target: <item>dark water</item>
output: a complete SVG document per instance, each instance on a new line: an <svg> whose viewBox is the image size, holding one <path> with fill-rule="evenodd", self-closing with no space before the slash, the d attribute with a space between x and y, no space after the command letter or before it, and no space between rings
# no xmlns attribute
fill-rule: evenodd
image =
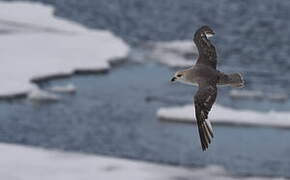
<svg viewBox="0 0 290 180"><path fill-rule="evenodd" d="M195 30L202 25L206 24L212 27L216 31L216 35L213 40L218 48L219 56L219 64L234 66L241 66L252 70L262 69L271 72L289 76L290 60L289 62L290 50L290 10L290 2L285 0L276 1L270 0L245 0L241 1L223 0L216 1L208 0L184 0L180 1L172 0L83 0L32 0L53 5L56 9L55 14L78 22L92 28L97 28L110 30L133 45L141 43L145 41L166 41L180 39L186 39L191 40Z"/></svg>
<svg viewBox="0 0 290 180"><path fill-rule="evenodd" d="M163 66L151 64L144 65L125 65L114 69L109 74L97 76L90 75L86 76L75 76L70 79L57 80L41 84L45 89L56 84L63 84L70 80L79 88L75 95L63 95L59 103L33 104L25 100L18 100L14 102L1 102L0 107L0 141L14 143L34 145L43 147L100 154L153 161L157 162L188 166L201 166L209 164L216 164L224 166L232 173L242 175L251 175L290 176L290 145L287 141L290 137L290 131L281 129L240 127L229 127L219 126L215 127L215 134L214 142L205 154L201 150L196 125L160 122L156 116L157 107L186 104L191 103L194 88L179 84L171 85L168 80L173 71ZM219 103L237 104L241 101L230 100L225 94L223 99L218 99ZM228 88L222 88L220 94L227 93Z"/></svg>
<svg viewBox="0 0 290 180"><path fill-rule="evenodd" d="M76 95L63 95L61 102L50 104L33 104L24 100L17 100L13 102L0 102L0 141L100 154L147 160L163 163L178 164L186 166L197 166L211 164L220 164L235 174L250 175L290 176L290 131L283 129L215 126L216 137L210 149L205 153L201 152L195 125L162 123L156 119L156 108L163 106L171 106L191 103L193 88L178 84L173 86L168 83L172 70L162 66L148 65L128 65L113 69L112 73L102 76L75 76L70 79L79 88ZM248 89L279 91L289 92L290 20L290 1L254 0L235 1L227 0L214 1L204 0L145 0L33 0L50 4L56 8L55 14L80 23L91 28L99 28L109 30L126 40L132 47L139 46L149 41L166 41L184 39L188 40L192 39L193 33L200 25L209 24L217 33L213 40L217 47L221 69L228 67L232 70L236 68L242 69L246 77ZM290 105L289 101L282 103L249 100L237 101L230 99L227 94L230 88L224 88L219 93L218 103L235 108L266 110L272 109L281 110L289 110ZM44 87L67 82L67 79L44 83Z"/></svg>
<svg viewBox="0 0 290 180"><path fill-rule="evenodd" d="M246 71L257 72L259 76L268 77L262 79L251 76L251 85L255 86L256 83L263 84L263 90L289 92L290 76L290 63L289 59L290 55L290 1L254 0L235 1L227 0L212 1L210 0L184 0L180 1L172 0L84 0L30 0L49 4L55 7L55 15L60 16L79 23L91 28L103 29L110 30L130 44L133 48L142 46L146 42L181 40L191 40L194 32L198 28L202 25L206 24L212 27L216 31L216 35L212 40L216 46L218 51L218 63L220 67L241 68L243 73ZM262 88L259 84L257 89Z"/></svg>

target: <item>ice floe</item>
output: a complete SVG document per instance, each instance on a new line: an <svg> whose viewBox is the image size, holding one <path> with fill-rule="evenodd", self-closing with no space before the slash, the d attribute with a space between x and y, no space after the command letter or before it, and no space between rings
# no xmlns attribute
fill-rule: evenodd
<svg viewBox="0 0 290 180"><path fill-rule="evenodd" d="M178 41L160 42L151 42L134 47L130 52L129 57L129 59L135 62L143 63L146 62L151 61L156 62L167 65L167 66L172 67L184 67L191 66L194 62L198 54L198 53L195 46L193 42L189 41L184 41L176 40Z"/></svg>
<svg viewBox="0 0 290 180"><path fill-rule="evenodd" d="M75 93L76 91L76 86L73 84L68 84L64 85L60 86L61 85L51 87L49 90L54 92L61 93Z"/></svg>
<svg viewBox="0 0 290 180"><path fill-rule="evenodd" d="M250 177L235 177L228 174L221 166L210 166L203 168L188 168L156 164L145 162L108 157L102 156L81 154L77 153L63 152L52 150L47 150L25 146L0 143L0 154L1 158L0 165L0 179L11 180L53 180L62 180L66 179L81 180L103 179L104 180L157 180L180 179L191 179L206 180L210 179L219 180L233 180L237 179L244 180L268 180L272 179L281 180L285 178Z"/></svg>
<svg viewBox="0 0 290 180"><path fill-rule="evenodd" d="M236 99L267 99L271 101L285 101L288 99L288 95L287 93L279 92L281 93L276 92L266 93L262 91L258 90L238 90L234 89L229 92L229 96Z"/></svg>
<svg viewBox="0 0 290 180"><path fill-rule="evenodd" d="M27 96L28 99L35 102L43 102L52 101L56 101L60 100L60 97L59 96L41 89L39 87L35 86L29 91L29 92Z"/></svg>
<svg viewBox="0 0 290 180"><path fill-rule="evenodd" d="M245 90L239 90L233 89L235 90L231 90L229 93L230 97L235 98L249 98L262 99L264 95L265 94L261 91Z"/></svg>
<svg viewBox="0 0 290 180"><path fill-rule="evenodd" d="M193 53L198 54L197 48L193 42L194 41L180 40L174 40L176 41L162 42L158 42L154 43L154 47L157 49L165 51L175 52L179 54L184 55Z"/></svg>
<svg viewBox="0 0 290 180"><path fill-rule="evenodd" d="M182 67L191 66L194 62L194 56L197 56L198 53L196 48L193 42L191 41L171 41L169 42L158 42L153 44L153 48L152 57L153 58L159 61L160 63L165 64L171 67Z"/></svg>
<svg viewBox="0 0 290 180"><path fill-rule="evenodd" d="M261 112L249 110L238 110L230 108L215 104L212 109L209 115L210 121L215 124L237 125L260 126L266 126L286 128L290 128L290 112L281 112L275 111ZM182 107L178 107L160 108L157 112L157 116L162 120L174 121L187 122L195 122L194 117L194 110L193 105L189 104L191 105L186 105Z"/></svg>
<svg viewBox="0 0 290 180"><path fill-rule="evenodd" d="M267 97L269 100L276 101L284 101L288 100L289 97L287 93L269 93L268 95L267 93Z"/></svg>
<svg viewBox="0 0 290 180"><path fill-rule="evenodd" d="M0 92L0 97L11 96L18 94L28 93L31 88L32 84L31 80L60 75L70 75L76 71L103 71L109 69L111 61L126 57L129 50L128 45L123 41L107 31L95 30L91 30L72 22L53 16L53 7L37 3L19 2L0 2L0 72L0 81L1 85Z"/></svg>

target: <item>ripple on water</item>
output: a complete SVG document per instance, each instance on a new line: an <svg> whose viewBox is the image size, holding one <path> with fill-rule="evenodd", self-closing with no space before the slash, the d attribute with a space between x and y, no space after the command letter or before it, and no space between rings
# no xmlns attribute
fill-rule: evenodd
<svg viewBox="0 0 290 180"><path fill-rule="evenodd" d="M0 110L0 141L7 142L25 144L76 151L100 154L153 161L157 162L190 166L200 166L210 164L218 164L224 166L232 172L237 174L276 175L290 176L290 160L289 156L290 144L286 142L290 137L290 131L286 130L268 128L228 127L219 126L215 128L215 134L214 142L206 153L201 152L196 126L187 124L163 123L156 118L156 109L162 106L171 106L179 104L187 104L192 102L192 95L196 88L179 84L170 84L169 79L174 71L163 66L153 64L139 65L128 64L113 69L111 73L98 76L91 75L81 76L74 76L68 79L50 81L42 84L42 88L49 88L53 85L65 84L69 81L77 86L77 94L62 95L61 101L51 104L32 104L23 100L14 102L2 102ZM264 104L259 110L264 110L274 107L279 108L283 106L290 107L288 102L284 104L273 103L269 105L256 101L243 101L230 99L228 95L229 88L220 88L219 103L239 108L243 107L259 109L259 104ZM147 97L155 97L149 101Z"/></svg>

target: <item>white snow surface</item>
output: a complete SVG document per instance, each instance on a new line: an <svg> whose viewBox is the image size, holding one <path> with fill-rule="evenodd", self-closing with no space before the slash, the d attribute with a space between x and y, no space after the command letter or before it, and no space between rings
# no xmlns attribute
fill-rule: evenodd
<svg viewBox="0 0 290 180"><path fill-rule="evenodd" d="M189 168L161 165L139 161L122 159L102 156L90 155L66 152L62 152L53 150L47 150L25 146L0 143L0 155L1 159L0 164L0 179L7 180L90 180L94 179L105 180L157 180L180 179L202 180L206 180L210 179L215 180L233 180L237 179L244 180L265 180L276 179L282 180L283 178L248 177L246 178L230 176L224 169L218 166L210 166L203 168Z"/></svg>
<svg viewBox="0 0 290 180"><path fill-rule="evenodd" d="M249 110L237 110L219 105L220 104L214 104L210 113L209 114L209 119L212 123L216 124L239 125L262 126L278 127L285 128L290 128L290 112L279 112L275 111L261 112ZM177 107L161 108L157 111L157 116L162 120L174 121L189 122L195 122L194 113L194 108L192 104L186 105L181 107Z"/></svg>
<svg viewBox="0 0 290 180"><path fill-rule="evenodd" d="M102 70L110 68L109 61L119 59L127 56L129 49L128 45L118 38L109 32L98 30L91 30L74 23L52 15L54 10L51 6L36 3L20 2L0 2L0 81L1 85L0 92L0 96L8 96L23 93L28 93L32 85L30 79L60 74L63 75L70 75L76 70Z"/></svg>

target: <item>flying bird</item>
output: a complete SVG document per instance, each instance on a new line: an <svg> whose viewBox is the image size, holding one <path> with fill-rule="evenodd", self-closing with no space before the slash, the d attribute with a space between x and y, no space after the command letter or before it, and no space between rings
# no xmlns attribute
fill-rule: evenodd
<svg viewBox="0 0 290 180"><path fill-rule="evenodd" d="M227 74L217 70L217 57L216 50L213 44L209 41L209 37L213 36L215 33L209 26L203 26L195 32L193 40L198 50L199 54L196 62L193 66L188 69L177 71L174 75L171 80L172 82L179 81L187 84L194 85L198 85L198 90L194 97L194 101L195 113L202 150L205 151L208 147L211 141L214 136L213 130L210 122L208 119L208 115L216 99L217 95L217 85L228 85L240 88L244 86L244 81L240 73Z"/></svg>

